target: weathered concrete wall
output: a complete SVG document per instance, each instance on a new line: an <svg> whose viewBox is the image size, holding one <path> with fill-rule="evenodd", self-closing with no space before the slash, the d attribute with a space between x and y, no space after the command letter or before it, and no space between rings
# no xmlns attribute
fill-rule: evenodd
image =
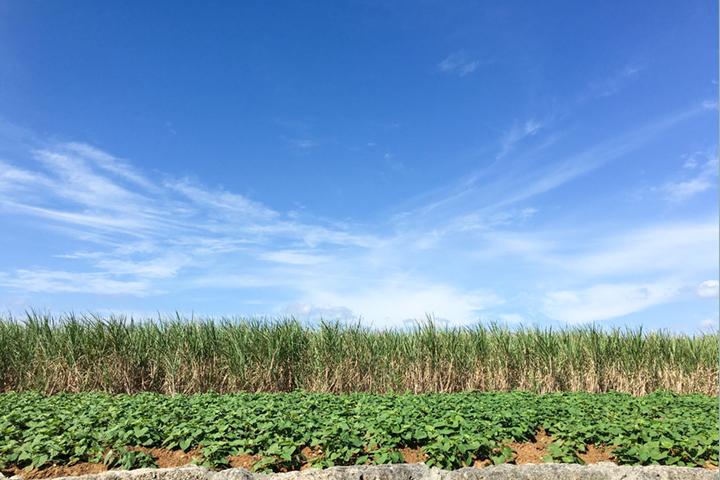
<svg viewBox="0 0 720 480"><path fill-rule="evenodd" d="M226 470L218 472L195 466L160 469L143 469L127 471L112 471L78 477L60 477L65 480L279 480L720 480L720 474L706 469L694 468L652 466L619 466L609 463L600 463L586 466L569 464L503 465L486 467L481 469L467 468L454 471L445 471L420 464L338 467L321 470L316 469L276 474L254 474L240 468Z"/></svg>

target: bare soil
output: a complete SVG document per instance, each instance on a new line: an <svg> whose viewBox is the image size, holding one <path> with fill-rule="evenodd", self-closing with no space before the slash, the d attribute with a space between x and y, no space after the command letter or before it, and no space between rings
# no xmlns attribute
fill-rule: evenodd
<svg viewBox="0 0 720 480"><path fill-rule="evenodd" d="M229 464L233 468L243 468L247 470L251 470L255 463L259 461L261 458L260 456L245 454L240 454L238 455L233 455L228 457Z"/></svg>
<svg viewBox="0 0 720 480"><path fill-rule="evenodd" d="M163 468L180 467L192 463L193 460L200 460L202 457L201 452L199 447L196 448L187 452L180 450L170 450L159 448L132 447L127 450L141 451L153 457L156 461L159 468Z"/></svg>
<svg viewBox="0 0 720 480"><path fill-rule="evenodd" d="M508 446L513 449L514 453L513 461L517 464L531 464L544 463L543 457L549 453L547 450L548 445L552 442L552 438L541 428L535 435L534 441L521 443L517 442L509 443Z"/></svg>
<svg viewBox="0 0 720 480"><path fill-rule="evenodd" d="M405 463L411 464L416 463L422 463L427 460L427 456L421 448L401 448L400 451Z"/></svg>
<svg viewBox="0 0 720 480"><path fill-rule="evenodd" d="M11 467L8 472L12 475L20 475L23 479L28 480L43 479L66 476L76 476L103 472L108 470L104 464L80 462L71 466L55 465L41 469L26 470L15 467Z"/></svg>
<svg viewBox="0 0 720 480"><path fill-rule="evenodd" d="M590 464L602 462L610 462L615 460L612 454L612 448L601 445L600 446L592 445L587 445L585 453L579 453L578 457L582 459L586 464Z"/></svg>
<svg viewBox="0 0 720 480"><path fill-rule="evenodd" d="M317 447L313 448L307 446L301 449L301 453L304 457L305 461L299 470L305 470L311 467L311 462L316 459L322 457L323 453L321 449Z"/></svg>

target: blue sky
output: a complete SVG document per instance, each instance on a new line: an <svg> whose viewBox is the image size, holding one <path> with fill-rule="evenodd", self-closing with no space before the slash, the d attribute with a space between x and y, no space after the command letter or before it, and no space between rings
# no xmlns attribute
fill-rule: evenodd
<svg viewBox="0 0 720 480"><path fill-rule="evenodd" d="M608 2L333 1L321 2L39 2L0 2L0 305L4 311L111 312L150 316L177 311L199 315L292 315L303 320L359 318L377 327L400 326L428 314L454 325L494 321L506 324L640 326L698 333L718 322L718 82L717 3L707 0Z"/></svg>

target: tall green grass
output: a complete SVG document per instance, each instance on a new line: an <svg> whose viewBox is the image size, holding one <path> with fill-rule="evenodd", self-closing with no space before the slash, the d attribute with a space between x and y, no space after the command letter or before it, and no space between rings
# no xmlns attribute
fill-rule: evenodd
<svg viewBox="0 0 720 480"><path fill-rule="evenodd" d="M289 318L273 321L220 319L216 320L174 319L134 321L120 317L64 316L55 318L31 313L25 319L0 318L0 390L35 390L49 393L90 391L125 392L153 391L167 393L304 390L322 392L452 392L469 390L492 391L528 390L539 392L570 391L619 391L638 395L661 389L682 393L716 394L718 377L718 340L716 335L690 336L632 330L603 330L593 326L557 330L534 328L510 329L481 325L465 328L443 328L428 320L409 330L374 330L358 325L324 323L311 328Z"/></svg>

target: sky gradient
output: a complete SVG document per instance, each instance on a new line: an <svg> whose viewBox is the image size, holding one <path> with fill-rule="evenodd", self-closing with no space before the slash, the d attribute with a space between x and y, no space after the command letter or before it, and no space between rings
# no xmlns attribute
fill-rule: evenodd
<svg viewBox="0 0 720 480"><path fill-rule="evenodd" d="M17 314L31 308L54 313L94 313L294 316L302 320L357 319L376 327L399 327L428 315L454 326L481 322L555 326L589 324L699 332L718 323L718 3L708 0L609 2L332 1L322 2L43 2L0 1L0 309Z"/></svg>

